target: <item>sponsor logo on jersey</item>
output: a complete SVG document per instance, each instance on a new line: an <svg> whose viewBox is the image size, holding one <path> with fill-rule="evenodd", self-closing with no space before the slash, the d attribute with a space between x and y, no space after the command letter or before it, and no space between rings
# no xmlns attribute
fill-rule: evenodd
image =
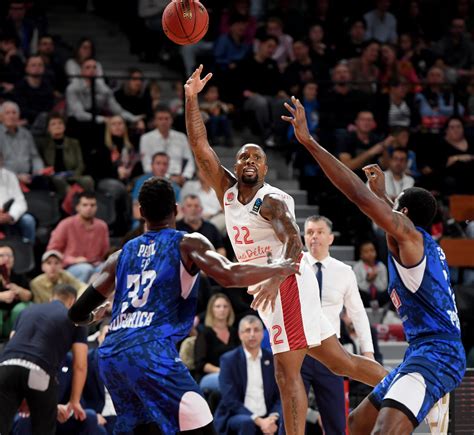
<svg viewBox="0 0 474 435"><path fill-rule="evenodd" d="M258 246L255 248L251 249L247 249L243 252L241 254L237 255L237 258L239 262L246 262L262 258L268 258L269 254L271 255L272 249L270 245L269 245L262 247L263 246Z"/></svg>
<svg viewBox="0 0 474 435"><path fill-rule="evenodd" d="M397 290L393 289L390 295L392 302L397 310L401 307L402 304L397 292L395 291Z"/></svg>
<svg viewBox="0 0 474 435"><path fill-rule="evenodd" d="M225 205L229 205L234 201L235 197L235 196L234 192L229 192L226 197L225 204Z"/></svg>
<svg viewBox="0 0 474 435"><path fill-rule="evenodd" d="M250 213L254 214L258 214L260 208L263 202L264 201L260 198L257 198L254 204L251 212Z"/></svg>

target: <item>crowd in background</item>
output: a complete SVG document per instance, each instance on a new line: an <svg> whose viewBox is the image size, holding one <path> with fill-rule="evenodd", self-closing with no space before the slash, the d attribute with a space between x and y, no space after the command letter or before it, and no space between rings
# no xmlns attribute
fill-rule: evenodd
<svg viewBox="0 0 474 435"><path fill-rule="evenodd" d="M394 200L403 189L414 185L427 188L437 196L440 211L431 232L438 238L453 231L472 233L472 228L451 224L446 208L449 194L474 194L474 4L470 1L388 0L364 1L328 0L291 2L263 0L203 1L210 15L209 32L195 45L176 47L161 33L161 15L167 1L137 1L118 6L109 1L94 3L97 13L111 19L118 19L130 42L130 50L144 61L166 63L186 78L201 61L214 77L202 94L200 105L212 146L230 147L240 145L235 138L247 134L267 149L277 150L295 170L302 189L307 191L309 204L318 205L321 213L333 220L339 243L356 244L358 262L353 266L365 307L386 307L388 303L384 235L332 187L312 158L296 142L293 130L279 118L285 111L283 104L292 94L302 99L312 136L364 179L362 167L377 162L385 172L387 193ZM122 81L110 80L95 52L94 40L84 36L69 53L60 35L49 35L45 11L36 2L14 0L1 4L0 16L0 335L6 339L22 309L30 303L47 303L56 284L71 284L80 294L111 252L144 229L138 206L138 191L146 179L154 175L171 179L180 208L177 227L181 230L203 232L220 253L233 257L225 230L222 211L214 192L196 170L184 126L182 81L173 85L174 95L164 100L159 82L147 79L141 70L131 65ZM240 344L236 320L251 312L245 292L224 292L213 281L202 280L195 331L181 351L206 391L216 390L220 356ZM40 235L38 219L27 206L37 191L53 193L61 220ZM9 241L19 236L34 245L38 266L27 274L15 274L15 248ZM472 271L454 275L460 284L473 285Z"/></svg>

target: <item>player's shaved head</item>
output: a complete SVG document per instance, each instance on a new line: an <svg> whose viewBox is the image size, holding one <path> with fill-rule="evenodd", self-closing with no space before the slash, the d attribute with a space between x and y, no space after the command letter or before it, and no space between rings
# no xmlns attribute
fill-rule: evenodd
<svg viewBox="0 0 474 435"><path fill-rule="evenodd" d="M235 158L236 156L236 160L238 160L240 155L245 151L250 148L256 148L262 153L265 158L265 162L267 158L267 157L265 152L261 146L257 144L252 143L248 143L243 145L242 146L237 152Z"/></svg>

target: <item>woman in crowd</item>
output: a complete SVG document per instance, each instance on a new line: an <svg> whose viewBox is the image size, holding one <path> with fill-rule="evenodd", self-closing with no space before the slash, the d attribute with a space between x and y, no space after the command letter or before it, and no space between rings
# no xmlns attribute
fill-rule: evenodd
<svg viewBox="0 0 474 435"><path fill-rule="evenodd" d="M83 62L91 58L95 59L96 53L94 42L90 38L84 37L79 40L77 45L75 51L74 57L68 60L65 65L65 71L67 76L77 76L81 75L81 69ZM103 69L101 64L97 60L96 64L97 68L97 82L99 81L105 84L104 79L102 78L104 74ZM72 80L78 77L75 77L70 79Z"/></svg>

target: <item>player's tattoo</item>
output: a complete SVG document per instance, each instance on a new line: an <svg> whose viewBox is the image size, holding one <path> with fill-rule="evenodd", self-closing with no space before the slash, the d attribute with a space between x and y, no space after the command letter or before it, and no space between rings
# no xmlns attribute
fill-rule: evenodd
<svg viewBox="0 0 474 435"><path fill-rule="evenodd" d="M408 219L408 218L397 212L393 212L392 215L392 224L393 222L395 232L396 232L400 229L403 233L407 234L414 230L412 222Z"/></svg>
<svg viewBox="0 0 474 435"><path fill-rule="evenodd" d="M200 112L197 97L192 98L186 98L186 109L185 114L186 124L186 128L189 138L192 147L196 143L200 140L198 139L203 139L207 140L207 131Z"/></svg>
<svg viewBox="0 0 474 435"><path fill-rule="evenodd" d="M287 258L296 260L302 252L303 248L298 226L283 200L276 195L271 194L266 196L263 201L260 213L265 219L269 220L277 236L285 245L285 250L284 257Z"/></svg>
<svg viewBox="0 0 474 435"><path fill-rule="evenodd" d="M298 434L299 430L298 417L298 404L297 397L293 396L292 398L291 396L291 423L293 427L293 432Z"/></svg>

